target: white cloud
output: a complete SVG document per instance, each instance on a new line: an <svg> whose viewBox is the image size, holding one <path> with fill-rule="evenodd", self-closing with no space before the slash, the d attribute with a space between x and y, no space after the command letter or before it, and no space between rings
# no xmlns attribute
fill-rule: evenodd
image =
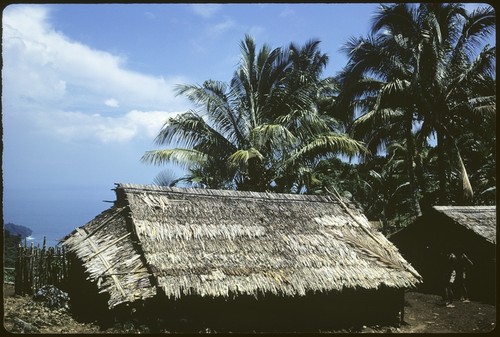
<svg viewBox="0 0 500 337"><path fill-rule="evenodd" d="M218 23L211 26L210 27L208 32L208 36L212 38L216 37L225 32L236 26L235 22L231 19L227 18L223 21Z"/></svg>
<svg viewBox="0 0 500 337"><path fill-rule="evenodd" d="M190 44L194 52L204 54L208 52L211 48L218 47L213 44L215 43L219 43L220 39L228 37L227 33L234 29L239 28L235 21L228 17L225 17L223 20L216 23L211 23L206 25L201 35L195 38L190 40Z"/></svg>
<svg viewBox="0 0 500 337"><path fill-rule="evenodd" d="M109 117L98 114L91 115L79 112L67 112L61 111L56 113L52 112L39 117L40 123L44 124L47 131L67 141L98 141L104 143L123 143L128 142L133 139L153 139L158 133L169 117L175 116L178 112L152 111L143 111L133 110L120 117Z"/></svg>
<svg viewBox="0 0 500 337"><path fill-rule="evenodd" d="M159 123L153 127L160 128L168 112L159 112L168 109L172 111L186 111L188 106L186 99L175 97L173 90L175 84L188 82L185 78L179 77L166 78L147 75L126 69L127 60L105 51L93 49L86 45L72 40L51 26L49 6L39 5L11 5L4 10L2 19L3 31L2 52L3 62L2 85L2 104L4 116L22 116L27 123L44 122L37 125L69 139L85 139L94 138L103 142L124 142L140 136L152 136L153 123ZM109 108L119 108L123 111L130 111L124 115L112 118L99 115L103 108L103 104Z"/></svg>
<svg viewBox="0 0 500 337"><path fill-rule="evenodd" d="M204 18L209 18L213 16L220 9L220 5L218 4L191 4L190 8L191 8L194 13Z"/></svg>
<svg viewBox="0 0 500 337"><path fill-rule="evenodd" d="M116 99L112 98L105 100L104 104L109 107L115 108L119 107L119 103Z"/></svg>

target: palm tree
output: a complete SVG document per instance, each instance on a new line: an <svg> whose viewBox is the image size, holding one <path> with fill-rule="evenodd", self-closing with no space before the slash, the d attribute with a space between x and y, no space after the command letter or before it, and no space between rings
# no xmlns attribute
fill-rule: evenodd
<svg viewBox="0 0 500 337"><path fill-rule="evenodd" d="M370 140L368 144L379 145L384 141L400 139L402 133L406 134L408 170L411 185L414 180L413 170L415 153L413 130L421 123L421 137L418 145L420 149L432 134L436 134L439 164L440 202L446 203L447 179L446 153L455 153L461 168L462 176L465 186L467 175L452 133L453 120L469 118L476 111L491 113L495 110L495 96L486 93L494 72L495 49L487 46L477 55L477 48L482 38L492 32L495 23L493 9L488 7L467 13L461 4L398 4L394 5L382 5L374 18L371 37L351 41L346 48L351 58L341 77L345 97L354 98L357 105L365 108L363 116L354 124Z"/></svg>
<svg viewBox="0 0 500 337"><path fill-rule="evenodd" d="M413 125L415 118L414 94L412 88L413 77L412 58L410 40L402 37L401 33L393 33L389 30L381 34L377 34L377 27L375 22L374 33L367 38L353 38L344 45L343 50L349 57L349 61L337 78L342 85L340 103L346 110L350 110L353 116L356 110L360 115L351 126L351 131L354 138L364 140L372 154L385 150L388 143L395 141L405 141L407 149L406 154L407 172L409 183L409 200L412 206L412 213L417 215L421 212L417 202L416 183L414 172L414 142ZM400 10L400 17L404 17L410 22L413 15L409 7L403 6Z"/></svg>
<svg viewBox="0 0 500 337"><path fill-rule="evenodd" d="M343 152L353 155L362 145L341 135L333 134L332 120L317 108L318 98L332 86L331 79L322 80L318 77L329 59L318 51L319 42L312 40L300 48L293 44L287 49L272 49L266 44L257 52L253 39L247 35L241 45L242 57L241 62L230 83L207 81L202 85L182 85L177 88L178 94L184 95L199 108L200 112L190 111L168 120L156 138L156 142L161 145L176 143L181 147L146 152L142 160L149 163L158 164L172 162L188 168L190 174L183 180L207 187L263 191L268 190L291 191L296 187L295 176L290 177L291 169L308 159L323 155L329 151Z"/></svg>
<svg viewBox="0 0 500 337"><path fill-rule="evenodd" d="M480 8L468 14L460 4L423 4L418 8L422 19L422 32L420 42L421 50L417 64L417 74L419 94L418 107L419 118L423 121L422 128L423 134L428 136L435 133L437 138L440 192L440 203L448 203L447 192L446 153L455 152L460 164L465 192L472 196L472 190L468 187L468 179L453 131L456 121L469 119L478 110L491 114L496 112L495 95L487 92L494 78L495 60L495 47L486 46L480 49L483 38L495 31L495 15L492 7Z"/></svg>

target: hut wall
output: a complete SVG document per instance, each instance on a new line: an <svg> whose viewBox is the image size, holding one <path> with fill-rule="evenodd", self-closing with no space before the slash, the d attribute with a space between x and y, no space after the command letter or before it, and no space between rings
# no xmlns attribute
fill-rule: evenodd
<svg viewBox="0 0 500 337"><path fill-rule="evenodd" d="M105 293L99 294L98 289L96 284L87 280L86 281L87 275L83 266L80 260L74 257L74 254L67 254L73 263L69 273L67 290L70 297L70 304L73 315L79 320L86 322L98 321L105 325L109 323L113 320L112 313L109 311L107 303L109 299L109 294Z"/></svg>
<svg viewBox="0 0 500 337"><path fill-rule="evenodd" d="M207 330L221 332L314 332L353 327L364 325L385 324L398 325L400 321L404 302L404 294L402 290L384 288L376 290L366 290L362 289L354 290L345 289L341 292L329 293L310 293L305 296L297 297L284 297L272 295L255 297L251 296L238 296L233 299L193 296L185 296L177 301L159 297L151 300L147 300L140 310L136 310L136 321L143 322L151 327L156 326L156 331L198 332Z"/></svg>

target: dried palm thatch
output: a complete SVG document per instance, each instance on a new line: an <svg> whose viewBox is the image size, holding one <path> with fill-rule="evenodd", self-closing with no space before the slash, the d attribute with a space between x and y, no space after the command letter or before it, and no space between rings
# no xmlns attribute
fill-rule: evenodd
<svg viewBox="0 0 500 337"><path fill-rule="evenodd" d="M453 222L466 228L485 238L489 242L496 244L496 206L434 206L433 208L438 212L451 219Z"/></svg>
<svg viewBox="0 0 500 337"><path fill-rule="evenodd" d="M133 244L131 240L131 234L128 230L125 222L126 208L118 208L114 207L105 211L84 226L77 229L63 239L63 243L69 252L73 252L81 261L87 272L89 281L96 282L100 293L106 292L110 294L108 305L112 307L124 302L131 302L137 299L151 297L156 294L156 288L152 286L149 278L150 274Z"/></svg>
<svg viewBox="0 0 500 337"><path fill-rule="evenodd" d="M139 268L140 259L135 259L135 264L125 263L134 256L142 255L149 271L156 283L169 298L179 298L186 295L221 297L233 297L243 294L255 296L269 294L288 296L302 296L309 292L340 291L345 288L377 289L382 286L394 288L409 288L419 283L419 275L386 238L372 228L365 217L356 209L335 196L315 196L180 188L119 184L116 189L117 201L113 213L121 222L121 231L108 231L102 226L96 229L107 217L97 218L65 239L64 244L78 253L92 275L108 274L107 266L91 255L102 255L114 262L111 266L121 272L134 270L143 273L128 277L136 279L146 276L142 264ZM111 280L107 285L101 284L102 291L112 292L115 298L130 298L130 294L138 289L123 288L125 294ZM135 252L124 252L112 248L134 240L138 242ZM154 295L148 285L141 288L140 296L145 297ZM98 243L93 249L89 238ZM82 229L89 235L81 235Z"/></svg>

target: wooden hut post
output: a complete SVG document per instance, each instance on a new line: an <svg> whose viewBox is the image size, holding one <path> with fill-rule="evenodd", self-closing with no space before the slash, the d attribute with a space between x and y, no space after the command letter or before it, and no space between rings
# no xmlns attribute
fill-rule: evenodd
<svg viewBox="0 0 500 337"><path fill-rule="evenodd" d="M40 251L39 243L37 247L35 247L32 243L32 273L31 280L30 295L33 294L37 286L39 278L38 276L39 272L38 271L40 267L40 261L39 257Z"/></svg>
<svg viewBox="0 0 500 337"><path fill-rule="evenodd" d="M30 266L29 253L26 240L22 251L22 266L23 264L22 271L23 271L22 278L22 286L21 295L23 295L24 296L27 292L27 290L29 282L29 276Z"/></svg>
<svg viewBox="0 0 500 337"><path fill-rule="evenodd" d="M62 267L61 283L62 283L65 287L68 280L68 274L69 276L68 269L65 252L64 245L61 249Z"/></svg>
<svg viewBox="0 0 500 337"><path fill-rule="evenodd" d="M45 284L50 284L55 285L53 271L54 271L53 264L53 259L54 251L53 247L49 247L46 257L46 280Z"/></svg>
<svg viewBox="0 0 500 337"><path fill-rule="evenodd" d="M22 291L22 278L23 274L22 251L22 246L21 242L19 242L18 247L16 260L15 269L15 294L20 295Z"/></svg>
<svg viewBox="0 0 500 337"><path fill-rule="evenodd" d="M34 271L35 259L34 261L35 249L34 244L32 241L27 255L28 269L27 267L28 273L26 281L25 294L31 294L32 292L32 286L34 279Z"/></svg>
<svg viewBox="0 0 500 337"><path fill-rule="evenodd" d="M402 294L401 295L401 301L400 320L400 324L404 324L405 316L405 289L401 289L399 290Z"/></svg>
<svg viewBox="0 0 500 337"><path fill-rule="evenodd" d="M35 285L34 290L38 289L40 287L46 283L46 254L46 238L44 237L43 245L41 250L39 249L39 245L37 250L38 252L37 256L38 260L38 264L37 281Z"/></svg>

